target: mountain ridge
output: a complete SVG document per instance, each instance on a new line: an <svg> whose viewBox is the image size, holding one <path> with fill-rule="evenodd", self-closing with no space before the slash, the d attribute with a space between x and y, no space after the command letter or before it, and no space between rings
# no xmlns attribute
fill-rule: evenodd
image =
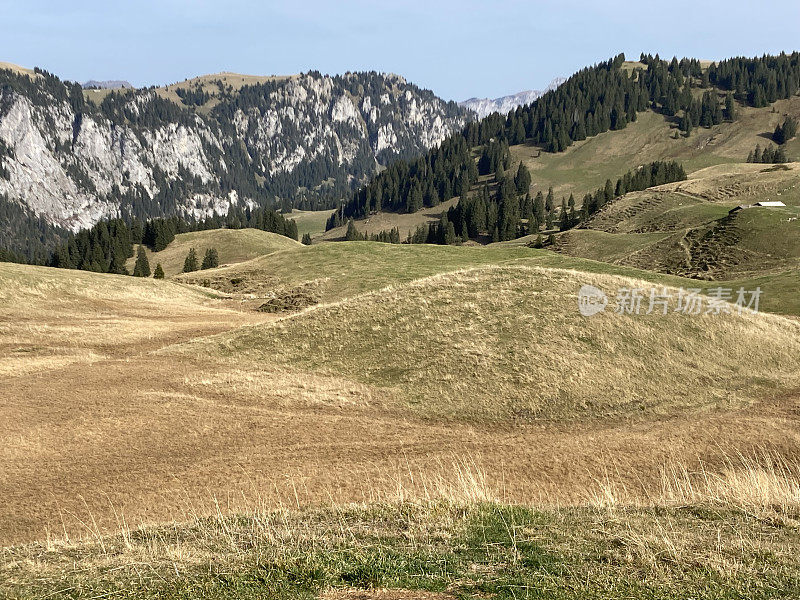
<svg viewBox="0 0 800 600"><path fill-rule="evenodd" d="M566 78L560 77L556 77L542 90L527 90L493 99L473 97L463 101L459 102L459 105L475 112L479 118L483 118L494 112L502 114L506 114L517 107L529 104L549 91L553 90L566 81Z"/></svg>
<svg viewBox="0 0 800 600"><path fill-rule="evenodd" d="M360 184L392 160L420 154L466 124L470 113L395 75L369 72L329 76L314 71L290 77L240 77L239 83L222 77L202 76L202 82L172 84L160 88L89 90L38 68L32 72L11 66L0 71L0 202L12 202L58 226L77 231L110 216L136 216L140 218L178 214L194 219L225 212L231 205L257 206L271 203L302 208L320 208Z"/></svg>

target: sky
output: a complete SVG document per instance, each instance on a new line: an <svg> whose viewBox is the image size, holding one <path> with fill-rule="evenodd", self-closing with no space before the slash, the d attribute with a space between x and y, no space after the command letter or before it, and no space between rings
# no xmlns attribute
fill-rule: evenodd
<svg viewBox="0 0 800 600"><path fill-rule="evenodd" d="M0 0L0 60L28 67L38 66L72 81L125 79L137 86L162 85L203 74L225 71L262 75L285 74L314 70L329 74L368 70L394 72L446 99L461 100L471 97L494 97L546 86L553 77L566 76L585 66L624 52L628 58L638 58L640 52L714 60L737 55L751 56L799 49L800 1L681 1L654 3L625 1L473 0L318 1L196 0L58 0Z"/></svg>

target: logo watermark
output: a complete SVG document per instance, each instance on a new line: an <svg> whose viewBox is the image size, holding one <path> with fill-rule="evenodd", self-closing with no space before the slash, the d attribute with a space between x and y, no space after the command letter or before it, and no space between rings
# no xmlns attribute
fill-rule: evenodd
<svg viewBox="0 0 800 600"><path fill-rule="evenodd" d="M681 288L674 290L665 287L639 288L619 287L613 295L613 300L609 299L610 294L592 285L583 285L578 292L578 310L584 316L589 317L605 311L608 306L611 313L632 315L649 314L666 315L671 312L689 315L719 315L735 313L757 313L762 292L759 286L752 290L741 288L714 287L703 290L699 288Z"/></svg>
<svg viewBox="0 0 800 600"><path fill-rule="evenodd" d="M580 289L578 297L578 304L580 313L584 316L592 316L600 312L604 311L608 303L607 295L603 291L596 287L591 285L583 285Z"/></svg>

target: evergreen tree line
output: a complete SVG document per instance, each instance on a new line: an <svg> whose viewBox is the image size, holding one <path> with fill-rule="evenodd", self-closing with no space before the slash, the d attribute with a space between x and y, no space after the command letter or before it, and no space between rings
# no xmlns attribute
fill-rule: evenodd
<svg viewBox="0 0 800 600"><path fill-rule="evenodd" d="M770 146L765 147L762 152L760 145L756 145L755 149L749 153L746 162L751 163L757 163L776 164L789 162L782 146L779 146L774 148Z"/></svg>
<svg viewBox="0 0 800 600"><path fill-rule="evenodd" d="M733 92L737 100L755 107L764 107L780 99L790 98L800 90L800 52L794 52L790 54L766 55L757 58L735 57L711 64L708 70L708 78L710 83L722 89Z"/></svg>
<svg viewBox="0 0 800 600"><path fill-rule="evenodd" d="M682 165L674 161L655 161L638 169L630 171L616 181L616 184L612 184L611 180L607 180L604 186L598 189L592 194L586 194L583 199L579 221L584 221L613 200L629 192L644 190L648 188L673 182L685 180L687 176Z"/></svg>
<svg viewBox="0 0 800 600"><path fill-rule="evenodd" d="M371 241L387 243L400 243L399 229L396 227L389 230L383 230L375 234L368 235L359 232L354 224L353 220L349 220L345 237L345 241Z"/></svg>
<svg viewBox="0 0 800 600"><path fill-rule="evenodd" d="M217 215L198 221L189 221L176 217L152 219L146 222L136 219L129 221L118 218L101 221L91 228L70 235L67 240L53 252L47 264L54 267L123 274L128 274L125 264L126 260L134 255L134 245L141 244L156 252L163 250L179 233L224 228L233 229L254 228L279 234L296 240L298 235L296 222L270 209L238 209L234 207L226 216Z"/></svg>
<svg viewBox="0 0 800 600"><path fill-rule="evenodd" d="M460 136L453 136L444 141L441 145L414 161L395 161L368 184L356 192L351 201L340 206L331 216L326 225L326 230L343 225L350 219L364 217L375 211L414 212L424 207L433 207L454 197L466 194L478 178L478 169L466 140Z"/></svg>
<svg viewBox="0 0 800 600"><path fill-rule="evenodd" d="M657 161L627 173L615 182L607 180L604 186L584 196L580 210L576 209L576 203L573 194L568 198L562 198L557 208L552 186L545 195L540 190L532 199L528 192L529 176L524 165L520 164L514 178L505 174L497 185L496 191L493 195L488 184L483 185L478 193L465 196L456 206L449 209L437 223L419 226L407 239L407 243L450 244L486 236L494 242L508 240L527 235L539 235L542 227L549 231L556 227L563 231L577 226L614 199L629 192L642 190L655 186L686 179L685 169L678 163Z"/></svg>
<svg viewBox="0 0 800 600"><path fill-rule="evenodd" d="M800 76L800 52L789 55L729 59L704 69L697 59L663 60L657 55L641 55L640 62L645 66L623 70L624 54L578 72L561 85L528 105L519 107L504 117L496 113L476 122L469 123L461 133L452 136L420 158L396 163L354 193L330 218L328 228L344 225L349 218L361 218L376 210L408 212L454 196L464 196L464 181L475 182L471 167L464 163L473 148L484 146L479 155L479 172L491 173L502 159L504 145L530 142L549 152L563 151L573 143L609 130L622 129L637 118L637 113L649 109L679 119L681 128L688 134L694 126L709 127L737 117L736 102L759 107L797 93ZM449 153L450 159L434 165L434 156L441 156L441 152ZM705 91L696 98L695 89Z"/></svg>

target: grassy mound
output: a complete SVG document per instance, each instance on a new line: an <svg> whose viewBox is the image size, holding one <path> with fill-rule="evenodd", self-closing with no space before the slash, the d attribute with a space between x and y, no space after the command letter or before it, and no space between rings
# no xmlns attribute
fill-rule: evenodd
<svg viewBox="0 0 800 600"><path fill-rule="evenodd" d="M560 235L555 248L563 253L681 276L715 280L754 277L767 272L775 274L796 268L800 255L800 164L788 164L775 171L769 165L731 164L705 168L693 174L689 180L625 195L605 207L590 219L585 229L575 229ZM777 208L747 208L731 214L733 207L780 199L786 206Z"/></svg>
<svg viewBox="0 0 800 600"><path fill-rule="evenodd" d="M738 405L794 382L800 355L800 324L768 315L619 315L608 312L587 319L579 314L575 297L581 285L589 283L607 291L613 300L618 287L651 287L648 283L612 276L516 266L491 266L435 276L312 309L272 324L249 328L188 344L182 351L234 357L239 364L268 360L385 388L417 413L467 419L544 419L663 412L686 408Z"/></svg>
<svg viewBox="0 0 800 600"><path fill-rule="evenodd" d="M231 314L210 297L210 293L165 281L7 263L0 263L0 311L4 317L0 323L0 352L5 357L0 363L0 377L35 373L81 362L93 362L110 353L125 352L130 348L152 343L161 338L180 339L180 332L195 328L215 331L214 321L232 318Z"/></svg>
<svg viewBox="0 0 800 600"><path fill-rule="evenodd" d="M161 263L166 275L171 276L182 272L185 258L191 247L195 248L198 254L198 260L202 261L205 250L212 247L218 249L220 265L240 263L275 251L302 247L298 242L284 236L255 229L216 229L175 235L175 240L165 249L156 253L146 250L151 269L155 269L156 263ZM135 262L135 256L127 261L126 266L132 273Z"/></svg>

